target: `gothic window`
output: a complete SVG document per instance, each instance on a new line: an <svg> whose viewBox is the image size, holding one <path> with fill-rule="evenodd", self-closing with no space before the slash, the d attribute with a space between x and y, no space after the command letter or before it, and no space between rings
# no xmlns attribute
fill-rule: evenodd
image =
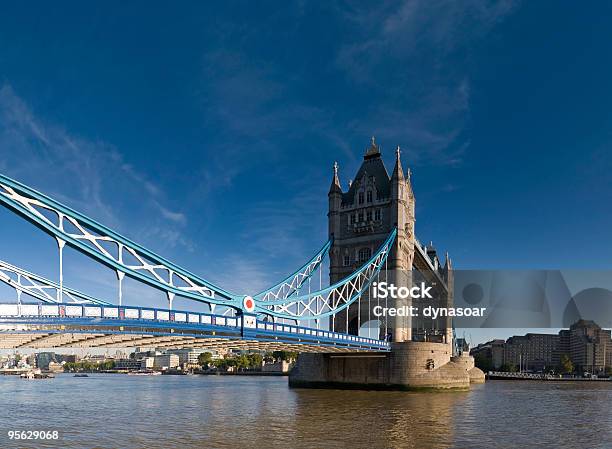
<svg viewBox="0 0 612 449"><path fill-rule="evenodd" d="M350 257L347 253L343 258L343 266L349 266L350 264Z"/></svg>
<svg viewBox="0 0 612 449"><path fill-rule="evenodd" d="M372 202L372 192L373 191L369 190L367 192L367 202L370 203Z"/></svg>
<svg viewBox="0 0 612 449"><path fill-rule="evenodd" d="M381 219L381 211L382 210L379 209L375 210L375 219L376 221L380 221Z"/></svg>
<svg viewBox="0 0 612 449"><path fill-rule="evenodd" d="M366 216L366 221L372 221L372 213L371 211L367 211Z"/></svg>
<svg viewBox="0 0 612 449"><path fill-rule="evenodd" d="M363 212L359 212L359 215L358 222L363 222L363 216L364 218Z"/></svg>
<svg viewBox="0 0 612 449"><path fill-rule="evenodd" d="M360 204L360 205L364 203L364 194L363 192L359 192L358 199L358 204Z"/></svg>
<svg viewBox="0 0 612 449"><path fill-rule="evenodd" d="M353 224L356 222L356 214L351 214L350 219L350 223Z"/></svg>
<svg viewBox="0 0 612 449"><path fill-rule="evenodd" d="M361 248L359 251L358 256L359 254L359 262L365 262L369 260L371 256L371 252L370 248Z"/></svg>
<svg viewBox="0 0 612 449"><path fill-rule="evenodd" d="M380 200L380 193L378 190L376 193L376 199L379 200Z"/></svg>

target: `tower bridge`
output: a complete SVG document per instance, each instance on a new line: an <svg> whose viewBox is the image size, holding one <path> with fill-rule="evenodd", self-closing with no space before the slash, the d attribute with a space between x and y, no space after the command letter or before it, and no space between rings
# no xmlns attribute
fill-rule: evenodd
<svg viewBox="0 0 612 449"><path fill-rule="evenodd" d="M334 168L329 195L329 240L302 266L274 285L259 293L232 293L136 243L100 223L15 180L0 174L0 203L55 240L57 247L58 279L52 280L0 260L0 281L14 289L15 298L0 298L0 348L115 347L148 346L171 348L191 347L266 350L288 349L301 353L290 378L290 385L319 387L410 388L416 387L465 388L473 381L481 381L481 374L467 355L453 357L452 324L447 317L426 321L408 317L374 320L372 310L381 301L371 297L370 286L376 280L407 287L422 280L430 285L434 294L433 305L452 306L453 274L449 256L442 265L433 245L423 246L415 237L415 200L409 171L404 175L398 146L393 173L389 176L381 156L380 148L373 138L356 177L345 193L341 188L337 163ZM97 298L64 284L64 252L67 245L116 273L118 294L115 299ZM137 307L124 297L123 281L126 276L148 287L165 292L167 308ZM194 309L178 310L173 307L176 297L207 308L205 314ZM322 284L323 263L329 257L329 286ZM409 306L409 300L396 300L394 305L385 300L385 306ZM368 323L367 337L362 328Z"/></svg>

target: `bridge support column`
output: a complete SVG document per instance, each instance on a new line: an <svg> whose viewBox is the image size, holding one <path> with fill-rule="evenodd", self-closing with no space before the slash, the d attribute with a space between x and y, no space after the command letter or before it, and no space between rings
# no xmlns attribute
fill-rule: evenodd
<svg viewBox="0 0 612 449"><path fill-rule="evenodd" d="M396 316L391 323L393 330L393 342L402 342L411 341L412 337L412 320L410 316ZM388 283L393 284L398 287L403 287L412 288L412 273L408 271L400 269L389 270L389 278ZM394 307L399 310L403 307L410 307L413 301L409 298L400 298L402 299L391 300L389 304L390 307Z"/></svg>
<svg viewBox="0 0 612 449"><path fill-rule="evenodd" d="M122 287L123 280L125 276L125 273L117 269L116 274L117 272L118 284L118 305L122 307L122 298L123 294Z"/></svg>
<svg viewBox="0 0 612 449"><path fill-rule="evenodd" d="M243 338L245 337L254 336L256 332L257 328L256 315L243 312L241 314L240 311L238 317L241 317L241 334Z"/></svg>
<svg viewBox="0 0 612 449"><path fill-rule="evenodd" d="M22 292L20 289L16 288L17 299L17 303L20 307L21 303L21 296ZM21 274L18 274L17 279L18 277L18 285L21 285Z"/></svg>
<svg viewBox="0 0 612 449"><path fill-rule="evenodd" d="M59 303L63 303L63 250L66 242L60 238L56 238L58 244L59 252L59 284L58 297L57 299Z"/></svg>
<svg viewBox="0 0 612 449"><path fill-rule="evenodd" d="M300 388L328 388L373 390L452 389L469 389L471 377L480 379L476 372L469 372L473 368L463 360L459 361L451 361L452 349L445 343L411 342L392 343L391 352L321 353L317 354L309 353L300 354L296 365L289 375L289 386Z"/></svg>

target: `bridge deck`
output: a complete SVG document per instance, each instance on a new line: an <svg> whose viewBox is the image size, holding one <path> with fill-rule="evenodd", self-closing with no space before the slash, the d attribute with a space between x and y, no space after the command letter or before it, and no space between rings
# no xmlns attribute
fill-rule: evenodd
<svg viewBox="0 0 612 449"><path fill-rule="evenodd" d="M0 349L25 348L92 347L118 347L151 346L171 348L187 347L216 349L221 348L265 350L289 350L303 352L388 351L389 343L379 340L281 323L274 323L256 320L254 316L234 317L185 311L132 307L63 304L57 305L39 304L0 304Z"/></svg>

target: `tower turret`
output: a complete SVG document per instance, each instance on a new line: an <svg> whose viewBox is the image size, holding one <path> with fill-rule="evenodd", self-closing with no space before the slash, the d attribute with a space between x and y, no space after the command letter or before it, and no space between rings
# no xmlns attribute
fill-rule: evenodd
<svg viewBox="0 0 612 449"><path fill-rule="evenodd" d="M333 169L333 175L330 189L328 193L329 205L328 211L329 231L329 236L339 235L340 227L340 222L337 218L340 212L343 194L338 175L338 166L337 162L334 162Z"/></svg>
<svg viewBox="0 0 612 449"><path fill-rule="evenodd" d="M398 182L402 182L405 180L403 171L400 158L401 150L399 144L396 148L396 160L394 168L391 179L396 181Z"/></svg>
<svg viewBox="0 0 612 449"><path fill-rule="evenodd" d="M364 160L367 160L375 158L380 157L381 153L380 150L380 146L377 144L374 136L371 137L371 142L370 146L366 149L366 152L364 156Z"/></svg>
<svg viewBox="0 0 612 449"><path fill-rule="evenodd" d="M412 267L414 256L413 218L410 213L410 199L401 161L401 150L398 145L395 152L396 158L394 167L390 182L391 199L390 206L390 212L392 225L396 226L399 231L390 256L390 264L394 269L392 276L395 285L412 285ZM395 319L394 341L406 341L411 339L412 324L410 317L399 317ZM411 306L411 300L397 300L396 306Z"/></svg>

